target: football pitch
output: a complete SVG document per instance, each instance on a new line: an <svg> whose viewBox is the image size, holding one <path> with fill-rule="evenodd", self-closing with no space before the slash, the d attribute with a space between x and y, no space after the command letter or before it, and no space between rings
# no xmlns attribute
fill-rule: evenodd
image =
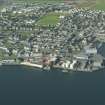
<svg viewBox="0 0 105 105"><path fill-rule="evenodd" d="M37 25L44 26L48 26L49 25L54 26L52 25L57 25L57 22L58 24L60 20L60 16L66 16L68 14L64 13L58 13L52 12L50 13L49 13L41 18L37 23Z"/></svg>

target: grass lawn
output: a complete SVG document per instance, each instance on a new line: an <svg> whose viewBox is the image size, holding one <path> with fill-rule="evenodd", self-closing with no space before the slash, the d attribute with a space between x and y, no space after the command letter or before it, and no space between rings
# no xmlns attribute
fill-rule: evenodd
<svg viewBox="0 0 105 105"><path fill-rule="evenodd" d="M54 12L47 14L47 15L42 17L37 23L37 25L43 25L41 26L45 25L43 26L53 25L57 25L55 24L59 23L60 19L59 17L62 15L64 15L64 16L68 14L62 13L52 13Z"/></svg>
<svg viewBox="0 0 105 105"><path fill-rule="evenodd" d="M105 0L96 0L95 9L101 10L105 10Z"/></svg>
<svg viewBox="0 0 105 105"><path fill-rule="evenodd" d="M82 8L88 7L88 8L100 10L105 10L105 0L78 0L80 1L77 5L77 7Z"/></svg>

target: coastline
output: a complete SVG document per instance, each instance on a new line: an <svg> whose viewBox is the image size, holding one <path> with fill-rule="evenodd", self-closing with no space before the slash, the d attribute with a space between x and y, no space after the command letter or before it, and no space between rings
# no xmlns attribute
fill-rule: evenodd
<svg viewBox="0 0 105 105"><path fill-rule="evenodd" d="M41 71L60 71L65 73L76 72L88 72L86 73L90 72L94 72L103 70L105 67L95 68L97 69L93 68L95 69L79 69L81 68L75 69L71 69L58 66L54 66L53 68L48 68L50 67L43 68L43 65L39 64L35 64L28 62L22 62L19 64L14 63L16 64L0 64L0 66L26 66L30 67L37 68Z"/></svg>
<svg viewBox="0 0 105 105"><path fill-rule="evenodd" d="M22 65L33 67L42 68L43 68L43 66L38 64L33 64L29 62L23 62L19 64Z"/></svg>

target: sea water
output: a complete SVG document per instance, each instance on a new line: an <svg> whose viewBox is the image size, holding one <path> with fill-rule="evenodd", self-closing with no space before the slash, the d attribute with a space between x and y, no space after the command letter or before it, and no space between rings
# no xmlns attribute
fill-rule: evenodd
<svg viewBox="0 0 105 105"><path fill-rule="evenodd" d="M31 68L22 66L3 66L5 67L0 67L0 105L105 105L105 72L104 70L96 72L90 73L73 72L69 73L55 72L47 72L36 70L35 68Z"/></svg>

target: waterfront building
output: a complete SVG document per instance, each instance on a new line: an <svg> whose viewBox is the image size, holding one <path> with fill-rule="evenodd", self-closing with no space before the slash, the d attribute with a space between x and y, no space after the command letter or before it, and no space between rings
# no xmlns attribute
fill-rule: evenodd
<svg viewBox="0 0 105 105"><path fill-rule="evenodd" d="M85 49L85 53L88 54L97 54L97 49L95 48L91 48L88 46L83 49Z"/></svg>
<svg viewBox="0 0 105 105"><path fill-rule="evenodd" d="M78 60L88 60L88 56L84 53L79 53L81 54L74 55L74 58Z"/></svg>

